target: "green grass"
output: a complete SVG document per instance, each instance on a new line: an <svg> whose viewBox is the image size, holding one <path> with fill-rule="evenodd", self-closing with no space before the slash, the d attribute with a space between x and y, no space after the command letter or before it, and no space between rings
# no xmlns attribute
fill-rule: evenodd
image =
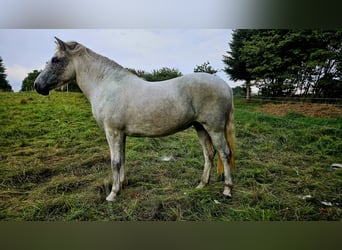
<svg viewBox="0 0 342 250"><path fill-rule="evenodd" d="M235 119L236 123L237 149L236 169L233 173L234 188L233 199L227 200L222 197L223 184L213 168L210 184L202 190L195 190L201 176L203 167L203 156L195 131L191 129L168 137L158 138L127 138L126 170L129 183L114 203L105 202L105 198L111 187L110 155L104 133L99 129L91 114L90 104L82 94L52 92L49 98L33 93L0 93L0 220L18 221L55 220L65 221L74 220L144 220L257 221L282 220L342 220L342 170L330 170L331 163L342 163L342 117L328 119L310 118L291 112L283 118L256 112L257 105L240 100L235 101L236 110ZM161 161L162 156L172 156L171 161L165 162ZM331 202L332 206L323 205L322 201ZM310 198L302 199L303 195L310 195Z"/></svg>

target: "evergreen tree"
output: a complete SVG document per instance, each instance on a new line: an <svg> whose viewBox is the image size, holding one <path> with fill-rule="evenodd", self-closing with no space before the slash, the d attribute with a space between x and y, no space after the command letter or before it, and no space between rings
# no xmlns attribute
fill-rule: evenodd
<svg viewBox="0 0 342 250"><path fill-rule="evenodd" d="M282 95L286 78L286 74L283 70L286 66L286 61L284 60L279 52L279 44L282 39L283 34L287 32L287 30L255 30L249 40L245 41L243 47L240 51L240 57L248 62L246 69L249 72L264 95L276 96L280 96Z"/></svg>
<svg viewBox="0 0 342 250"><path fill-rule="evenodd" d="M232 38L233 38L231 43L229 43L230 51L227 51L228 55L223 55L223 62L227 65L223 70L229 75L230 79L234 81L241 80L245 81L245 85L247 92L246 98L249 99L251 86L251 81L254 80L251 73L247 69L249 62L248 58L244 57L241 51L244 47L245 42L249 40L256 31L248 29L238 29L233 31Z"/></svg>
<svg viewBox="0 0 342 250"><path fill-rule="evenodd" d="M224 60L227 65L225 71L230 75L232 80L251 80L258 86L262 94L268 96L289 96L298 94L306 96L311 95L319 97L341 97L342 70L342 30L336 30L331 31L325 30L281 30L271 29L269 30L236 30L233 34L233 40L230 44L231 50Z"/></svg>
<svg viewBox="0 0 342 250"><path fill-rule="evenodd" d="M7 76L5 72L6 70L5 66L4 66L2 58L0 56L0 91L7 91L12 92L12 88L10 84L8 82L6 78L7 78Z"/></svg>

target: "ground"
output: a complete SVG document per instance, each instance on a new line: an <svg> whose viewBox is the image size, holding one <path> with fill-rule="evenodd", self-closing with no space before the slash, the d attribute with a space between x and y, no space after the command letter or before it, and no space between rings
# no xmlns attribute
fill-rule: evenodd
<svg viewBox="0 0 342 250"><path fill-rule="evenodd" d="M331 105L327 104L304 103L290 103L280 104L268 103L263 105L258 109L263 112L274 115L278 115L282 116L287 114L291 112L302 114L309 117L325 118L342 117L342 106Z"/></svg>
<svg viewBox="0 0 342 250"><path fill-rule="evenodd" d="M97 125L91 113L90 104L82 94L52 92L48 98L34 92L24 93L0 93L0 221L78 221L82 220L99 221L117 220L208 221L300 221L307 220L316 221L329 220L342 221L342 170L330 168L332 163L342 163L342 117L333 115L326 117L310 117L300 113L301 109L292 109L281 116L267 113L271 110L279 110L283 105L275 106L250 103L240 99L235 99L236 161L236 169L232 174L234 185L233 198L229 200L222 197L223 181L212 168L210 184L201 190L196 189L203 171L203 154L194 129L190 129L171 136L160 138L127 138L126 163L128 184L114 203L108 203L105 198L111 188L110 154L104 133Z"/></svg>

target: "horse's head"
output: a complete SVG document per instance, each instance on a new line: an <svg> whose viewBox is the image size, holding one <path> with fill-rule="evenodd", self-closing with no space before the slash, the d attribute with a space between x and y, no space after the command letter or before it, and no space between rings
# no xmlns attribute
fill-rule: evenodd
<svg viewBox="0 0 342 250"><path fill-rule="evenodd" d="M44 70L38 76L34 83L34 87L38 93L44 95L48 95L50 90L61 86L65 84L70 80L75 77L75 69L71 58L77 48L79 44L75 42L70 42L66 43L56 37L55 36L57 46L57 50L53 57L47 64Z"/></svg>

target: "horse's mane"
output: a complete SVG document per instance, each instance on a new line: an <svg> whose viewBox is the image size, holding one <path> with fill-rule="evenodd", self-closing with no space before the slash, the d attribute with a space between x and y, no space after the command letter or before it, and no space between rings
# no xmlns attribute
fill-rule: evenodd
<svg viewBox="0 0 342 250"><path fill-rule="evenodd" d="M130 73L129 71L119 64L113 60L110 59L95 52L83 45L75 41L68 41L70 42L66 42L66 44L71 50L74 55L83 56L87 56L99 61L100 61L103 66L114 69L118 70L122 70L126 71Z"/></svg>

